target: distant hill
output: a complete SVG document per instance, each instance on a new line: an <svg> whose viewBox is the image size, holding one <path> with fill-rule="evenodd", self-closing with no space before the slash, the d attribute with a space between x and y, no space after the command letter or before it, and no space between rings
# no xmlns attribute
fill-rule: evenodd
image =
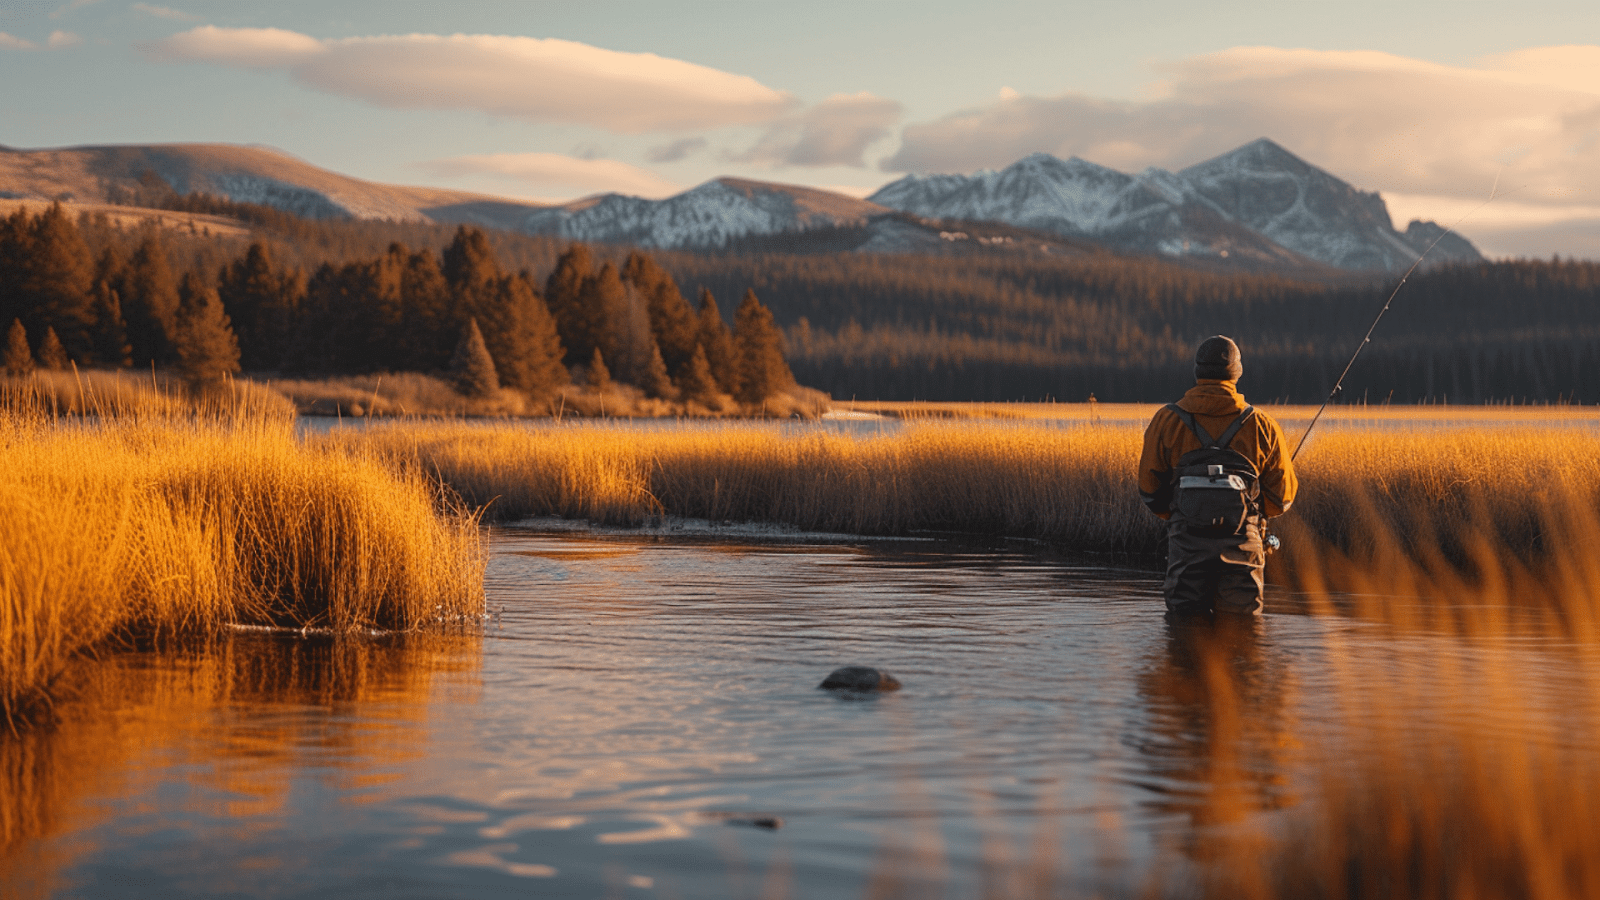
<svg viewBox="0 0 1600 900"><path fill-rule="evenodd" d="M470 211L483 206L515 206L521 216L538 207L506 202L499 198L453 190L380 184L340 175L269 148L221 144L95 146L37 150L0 149L0 199L70 199L88 203L121 202L136 205L161 184L179 194L202 192L241 202L267 205L308 218L388 219L398 221L457 221L429 213L434 209Z"/></svg>

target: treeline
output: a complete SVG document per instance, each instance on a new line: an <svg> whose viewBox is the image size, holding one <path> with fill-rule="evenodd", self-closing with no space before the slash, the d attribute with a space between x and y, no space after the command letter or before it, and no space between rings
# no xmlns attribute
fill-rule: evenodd
<svg viewBox="0 0 1600 900"><path fill-rule="evenodd" d="M528 269L507 270L484 231L459 226L439 255L395 241L374 257L322 262L312 271L279 262L271 244L257 239L214 268L174 269L168 230L152 227L127 232L92 219L82 229L56 204L34 216L23 209L0 221L0 322L7 323L7 373L20 375L36 364L169 369L200 385L232 372L327 375L399 371L443 372L469 397L509 388L538 405L572 382L603 390L614 381L636 387L644 396L723 409L733 400L751 406L795 387L783 355L781 331L753 291L746 289L730 330L709 290L691 307L670 275L645 254L631 253L619 265L575 244L560 254L543 280ZM304 220L290 220L290 233L276 232L278 240L292 240Z"/></svg>
<svg viewBox="0 0 1600 900"><path fill-rule="evenodd" d="M1246 353L1245 389L1258 400L1321 401L1395 283L1363 275L1333 283L1201 271L1160 259L1103 253L1058 257L1003 252L957 257L838 253L652 251L647 258L613 246L587 248L587 274L555 277L571 247L551 238L492 231L473 232L474 250L456 246L458 228L433 224L299 218L277 210L197 195L179 197L152 184L150 202L179 214L204 213L250 224L248 237L209 234L201 227L160 232L169 267L215 287L240 336L241 364L248 369L330 373L449 366L466 320L475 316L495 362L533 338L516 339L524 288L539 296L557 325L564 367L583 380L594 346L617 377L647 388L657 353L675 387L693 359L678 298L757 294L783 332L789 364L798 380L840 398L969 400L1082 399L1144 401L1168 398L1189 381L1193 347L1208 334L1228 333ZM1565 260L1527 260L1443 267L1410 278L1346 383L1344 397L1393 402L1600 401L1600 265ZM260 242L274 276L305 279L292 318L262 343L254 334L251 301L239 304L224 270L250 260L251 242ZM92 261L111 250L130 260L145 237L91 217L77 223ZM494 274L463 276L442 258L453 253L491 257ZM607 338L597 342L584 318L591 303L601 304ZM713 337L699 339L714 377L719 364ZM580 301L573 285L592 276L597 280ZM655 348L639 337L646 319ZM704 322L703 302L690 312ZM28 326L36 348L43 335Z"/></svg>
<svg viewBox="0 0 1600 900"><path fill-rule="evenodd" d="M1170 397L1192 378L1192 349L1207 335L1222 333L1236 337L1246 354L1245 386L1257 398L1318 403L1327 393L1396 282L1359 278L1329 284L1264 276L1208 274L1161 261L1105 254L1072 260L999 255L991 259L857 255L711 254L657 254L681 281L719 290L734 282L754 285L785 327L796 376L838 397L965 400L1084 399L1151 401ZM1600 402L1600 264L1558 259L1453 265L1411 276L1345 383L1343 398L1398 402Z"/></svg>

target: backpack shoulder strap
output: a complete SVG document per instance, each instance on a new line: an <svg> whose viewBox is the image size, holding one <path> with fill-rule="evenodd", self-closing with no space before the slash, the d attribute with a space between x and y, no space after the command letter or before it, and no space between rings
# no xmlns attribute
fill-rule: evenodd
<svg viewBox="0 0 1600 900"><path fill-rule="evenodd" d="M1188 411L1184 410L1175 403L1167 404L1167 409L1173 412L1200 440L1202 447L1214 447L1214 441L1207 431L1201 426Z"/></svg>
<svg viewBox="0 0 1600 900"><path fill-rule="evenodd" d="M1253 406L1247 406L1231 424L1217 441L1216 446L1223 448L1229 448L1234 438L1254 412Z"/></svg>

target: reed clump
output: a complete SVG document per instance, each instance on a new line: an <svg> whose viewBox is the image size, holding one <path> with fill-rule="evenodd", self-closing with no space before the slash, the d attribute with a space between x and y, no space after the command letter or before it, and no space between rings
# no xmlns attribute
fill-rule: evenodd
<svg viewBox="0 0 1600 900"><path fill-rule="evenodd" d="M1383 683L1375 684L1359 630L1328 629L1326 637L1334 691L1345 711L1338 741L1308 741L1309 790L1305 802L1281 820L1217 844L1209 895L1251 898L1507 897L1556 898L1600 896L1600 758L1600 562L1590 550L1600 538L1600 521L1588 491L1554 491L1538 518L1548 552L1538 567L1490 537L1496 524L1482 518L1492 507L1485 498L1469 496L1470 576L1438 549L1422 558L1405 550L1387 520L1365 517L1361 524L1379 537L1349 553L1331 549L1300 568L1317 615L1356 617L1384 628L1406 657Z"/></svg>
<svg viewBox="0 0 1600 900"><path fill-rule="evenodd" d="M501 520L535 516L568 516L608 524L636 524L663 515L735 522L779 523L809 529L879 535L924 530L980 531L1043 538L1079 548L1147 552L1160 544L1159 522L1144 511L1130 486L1140 435L1132 430L917 424L892 434L862 438L768 425L686 425L661 430L571 424L547 427L412 426L374 429L330 438L338 444L431 471L473 505L488 505L489 514Z"/></svg>
<svg viewBox="0 0 1600 900"><path fill-rule="evenodd" d="M474 518L449 502L423 473L296 442L288 421L248 415L237 418L135 416L67 421L13 410L0 417L0 609L0 711L10 722L36 701L75 654L118 635L208 634L229 623L318 627L341 632L415 629L430 623L474 617L481 613L483 548Z"/></svg>

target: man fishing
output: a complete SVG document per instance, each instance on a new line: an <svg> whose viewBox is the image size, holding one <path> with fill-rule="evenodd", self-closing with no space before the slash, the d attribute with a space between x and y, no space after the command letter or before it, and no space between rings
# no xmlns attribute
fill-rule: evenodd
<svg viewBox="0 0 1600 900"><path fill-rule="evenodd" d="M1146 431L1139 469L1139 492L1150 511L1168 521L1168 563L1163 592L1170 613L1223 613L1254 616L1261 612L1266 550L1263 541L1265 519L1288 511L1297 491L1297 481L1281 428L1271 417L1250 407L1235 386L1243 371L1239 348L1228 336L1210 336L1198 346L1195 361L1196 385L1179 401L1156 412Z"/></svg>

